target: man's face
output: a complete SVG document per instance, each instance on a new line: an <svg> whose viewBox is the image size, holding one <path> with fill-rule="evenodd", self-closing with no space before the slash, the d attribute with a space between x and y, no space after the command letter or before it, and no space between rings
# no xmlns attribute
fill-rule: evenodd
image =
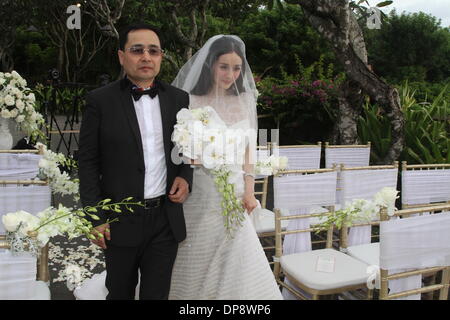
<svg viewBox="0 0 450 320"><path fill-rule="evenodd" d="M133 82L142 87L145 87L150 85L159 72L162 59L162 54L155 54L161 47L159 39L156 33L150 30L144 29L130 31L123 51L119 49L118 54L120 63L123 67L128 78ZM136 53L136 50L130 50L130 48L139 48L150 49L150 52L147 50Z"/></svg>

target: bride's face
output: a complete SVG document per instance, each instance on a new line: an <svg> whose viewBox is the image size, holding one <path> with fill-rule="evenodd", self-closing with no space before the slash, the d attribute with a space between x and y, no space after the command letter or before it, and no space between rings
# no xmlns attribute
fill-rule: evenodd
<svg viewBox="0 0 450 320"><path fill-rule="evenodd" d="M239 55L234 52L220 55L215 63L213 68L214 76L214 80L216 89L220 89L225 90L229 89L240 75L242 66L242 60Z"/></svg>

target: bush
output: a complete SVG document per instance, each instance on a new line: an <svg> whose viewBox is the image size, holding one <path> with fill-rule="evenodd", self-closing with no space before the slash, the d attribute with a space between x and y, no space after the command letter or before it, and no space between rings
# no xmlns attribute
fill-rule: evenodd
<svg viewBox="0 0 450 320"><path fill-rule="evenodd" d="M431 102L417 102L415 98L415 92L406 84L399 89L401 100L402 108L405 118L405 147L398 160L414 164L450 163L450 108L445 97L449 86L445 86L437 97ZM391 127L389 119L385 116L382 109L376 105L371 105L367 102L364 106L363 115L360 117L358 125L358 132L360 139L364 143L371 140L372 146L371 158L373 162L380 163L382 159L386 156L391 140Z"/></svg>
<svg viewBox="0 0 450 320"><path fill-rule="evenodd" d="M256 76L255 80L260 94L258 101L258 115L269 117L272 121L271 126L280 129L280 144L315 143L319 140L327 140L331 132L336 115L336 111L333 107L337 102L338 87L343 78L342 74L333 78L333 64L329 64L325 70L322 59L305 68L297 58L298 74L290 75L284 72L281 79L270 77L261 79Z"/></svg>

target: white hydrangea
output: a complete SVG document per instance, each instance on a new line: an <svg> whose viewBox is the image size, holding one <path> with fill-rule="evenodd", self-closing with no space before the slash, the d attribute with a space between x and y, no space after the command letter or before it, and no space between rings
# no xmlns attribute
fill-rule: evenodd
<svg viewBox="0 0 450 320"><path fill-rule="evenodd" d="M30 135L36 136L42 134L38 128L45 122L43 116L35 111L35 97L29 88L26 87L27 83L15 70L10 73L0 73L0 85L2 85L2 89L0 91L0 116L7 119L13 119L19 127Z"/></svg>

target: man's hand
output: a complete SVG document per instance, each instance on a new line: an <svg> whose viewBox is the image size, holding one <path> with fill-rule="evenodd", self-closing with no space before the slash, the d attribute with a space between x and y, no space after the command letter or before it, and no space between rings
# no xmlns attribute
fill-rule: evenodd
<svg viewBox="0 0 450 320"><path fill-rule="evenodd" d="M99 246L104 249L106 249L105 238L108 240L111 240L110 230L110 226L109 223L107 223L98 226L92 229L91 233L96 237L96 241L91 239L91 242ZM102 235L104 236L99 236Z"/></svg>
<svg viewBox="0 0 450 320"><path fill-rule="evenodd" d="M186 199L189 193L189 185L185 179L181 177L176 177L174 181L168 196L171 201L175 203L183 203Z"/></svg>

